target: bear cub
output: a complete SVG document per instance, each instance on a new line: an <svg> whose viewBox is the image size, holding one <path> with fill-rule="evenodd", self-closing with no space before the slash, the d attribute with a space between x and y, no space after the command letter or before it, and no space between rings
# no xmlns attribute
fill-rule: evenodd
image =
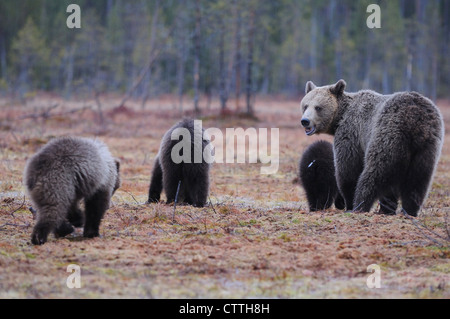
<svg viewBox="0 0 450 319"><path fill-rule="evenodd" d="M305 151L302 156L299 163L299 179L301 184L305 190L309 206L310 211L316 211L328 209L334 202L336 209L345 209L345 203L338 189L335 176L334 157L332 144L326 141L317 141L309 146Z"/></svg>
<svg viewBox="0 0 450 319"><path fill-rule="evenodd" d="M75 227L85 226L83 236L89 238L99 236L99 226L104 213L109 207L111 198L115 191L120 187L119 162L112 157L106 145L98 140L74 137L64 137L52 140L28 160L24 173L24 184L36 211L36 221L31 238L32 244L38 245L46 243L49 232L54 232L56 237L63 237L73 232ZM84 200L85 206L84 214L79 205L80 200Z"/></svg>
<svg viewBox="0 0 450 319"><path fill-rule="evenodd" d="M203 155L206 147L210 144L210 140L204 133L204 129L196 125L194 119L184 119L175 125L167 131L162 139L159 152L155 160L149 190L148 202L158 202L163 188L167 198L167 203L171 203L175 201L179 184L180 186L177 201L198 207L203 207L207 202L209 187L209 180L210 162L206 161ZM180 161L175 161L172 158L173 149L177 155L184 158ZM188 134L190 138L188 141L184 141L185 136L183 132ZM177 151L179 143L185 146ZM201 155L201 160L197 158L196 153ZM191 155L182 154L185 150Z"/></svg>

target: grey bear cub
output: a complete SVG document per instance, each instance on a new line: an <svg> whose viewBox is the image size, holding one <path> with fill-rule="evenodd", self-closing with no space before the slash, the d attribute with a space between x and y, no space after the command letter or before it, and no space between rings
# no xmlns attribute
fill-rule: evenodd
<svg viewBox="0 0 450 319"><path fill-rule="evenodd" d="M62 237L74 232L74 227L80 227L84 225L84 237L90 238L99 236L99 226L105 211L109 208L110 200L115 191L120 187L119 162L113 158L106 145L101 141L84 138L70 137L64 137L52 140L28 160L24 173L24 182L26 189L37 212L36 216L37 220L32 233L31 242L36 245L46 243L49 232L54 232L56 237ZM79 202L84 198L85 212L80 209Z"/></svg>
<svg viewBox="0 0 450 319"><path fill-rule="evenodd" d="M336 209L345 209L345 202L339 192L336 181L335 174L333 147L331 143L324 141L317 141L309 146L304 152L299 163L299 177L301 184L305 190L310 210L315 211L329 209L334 202Z"/></svg>
<svg viewBox="0 0 450 319"><path fill-rule="evenodd" d="M203 156L205 149L210 142L209 138L204 135L204 129L196 128L194 119L184 119L175 125L167 131L162 139L159 152L155 160L149 191L148 202L158 202L163 188L167 198L167 203L174 202L179 184L178 202L183 202L198 207L202 207L206 204L209 190L209 178L210 164ZM191 153L187 161L176 163L172 158L172 152L175 146L183 140L181 135L172 140L172 133L177 133L176 129L186 129L190 136L190 140L187 143L188 147L187 151ZM201 159L196 161L195 152L202 155ZM188 155L182 152L187 150L180 149L178 156Z"/></svg>
<svg viewBox="0 0 450 319"><path fill-rule="evenodd" d="M383 95L370 90L364 90L354 93L345 92L346 82L340 79L336 84L318 87L311 82L306 83L306 94L301 103L303 115L301 122L307 135L323 133L334 135L334 146L337 183L348 210L368 212L376 200L380 199L380 213L395 214L400 199L403 210L413 217L417 215L427 196L438 162L442 148L444 135L444 124L442 116L436 105L427 98L417 92L400 92L389 95Z"/></svg>

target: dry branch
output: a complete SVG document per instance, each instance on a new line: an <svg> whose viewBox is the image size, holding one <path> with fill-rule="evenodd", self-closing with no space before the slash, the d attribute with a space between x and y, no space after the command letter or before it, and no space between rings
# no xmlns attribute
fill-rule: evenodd
<svg viewBox="0 0 450 319"><path fill-rule="evenodd" d="M438 240L426 234L422 229L426 230L440 239L450 243L450 238L446 238L428 228L428 227L418 222L413 218L407 214L407 212L403 209L402 208L402 212L405 217L409 219L420 232L421 234L429 240L441 247L449 246L447 245L442 243Z"/></svg>
<svg viewBox="0 0 450 319"><path fill-rule="evenodd" d="M152 21L152 32L150 42L151 50L148 61L147 62L142 69L139 75L134 82L132 86L126 93L124 97L118 106L119 107L123 107L126 102L130 99L134 92L139 86L142 82L145 77L149 72L154 63L159 56L162 49L167 43L171 37L175 28L176 24L173 25L168 32L168 34L163 43L158 46L155 45L156 40L156 36L153 32L156 28L158 15L158 10L156 8ZM160 2L157 2L157 8L158 8Z"/></svg>
<svg viewBox="0 0 450 319"><path fill-rule="evenodd" d="M6 226L21 227L26 228L31 227L31 224L29 223L21 224L9 223L5 223L1 225L0 226L0 231L3 231L4 230Z"/></svg>
<svg viewBox="0 0 450 319"><path fill-rule="evenodd" d="M37 119L41 118L46 119L53 117L61 116L75 113L89 109L91 109L91 106L86 106L79 108L74 109L64 112L62 112L50 114L52 110L59 106L58 104L51 106L42 112L38 113L30 114L18 117L16 120L31 119Z"/></svg>
<svg viewBox="0 0 450 319"><path fill-rule="evenodd" d="M96 91L94 95L97 106L98 113L99 119L100 124L103 126L104 122L104 118L102 109L102 105L99 98L100 93Z"/></svg>
<svg viewBox="0 0 450 319"><path fill-rule="evenodd" d="M26 198L25 197L24 195L23 200L20 206L12 211L10 214L11 216L15 218L14 213L18 211L24 206Z"/></svg>
<svg viewBox="0 0 450 319"><path fill-rule="evenodd" d="M153 64L159 55L160 51L159 49L152 54L149 60L142 70L140 74L132 86L125 95L125 96L120 103L118 107L123 107L126 102L130 99L133 93L141 83L151 68Z"/></svg>
<svg viewBox="0 0 450 319"><path fill-rule="evenodd" d="M48 107L43 111L39 113L29 114L31 115L25 115L18 118L18 120L27 119L29 118L34 119L42 118L46 119L50 117L50 115L51 111L59 106L59 104L55 104Z"/></svg>

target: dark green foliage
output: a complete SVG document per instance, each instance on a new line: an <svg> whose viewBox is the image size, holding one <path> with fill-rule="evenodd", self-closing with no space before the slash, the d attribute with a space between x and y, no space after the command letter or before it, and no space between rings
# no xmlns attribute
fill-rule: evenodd
<svg viewBox="0 0 450 319"><path fill-rule="evenodd" d="M0 5L0 90L24 94L33 90L47 90L67 94L93 94L103 92L128 92L156 50L159 54L133 93L134 97L146 98L168 93L194 95L194 73L198 73L198 90L207 96L221 96L224 103L231 104L237 93L254 92L266 94L284 93L294 96L301 94L306 80L312 80L319 84L329 83L345 77L353 86L348 90L370 88L386 93L402 90L416 90L432 98L448 96L448 87L450 83L450 2L446 0L360 0L311 0L249 1L205 0L191 1L157 0L146 1L138 0L1 0ZM366 27L367 5L377 3L381 8L381 29L370 29ZM72 3L80 4L82 29L68 29L66 7ZM248 32L251 21L254 32ZM248 46L250 33L253 46ZM252 68L247 68L251 56ZM197 59L199 70L195 70Z"/></svg>

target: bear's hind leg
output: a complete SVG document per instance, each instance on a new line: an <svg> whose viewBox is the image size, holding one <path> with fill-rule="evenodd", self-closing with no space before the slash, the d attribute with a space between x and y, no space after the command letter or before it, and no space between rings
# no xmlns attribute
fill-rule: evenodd
<svg viewBox="0 0 450 319"><path fill-rule="evenodd" d="M78 205L78 201L74 201L74 203L70 207L67 212L67 218L64 216L60 216L59 220L57 221L57 225L54 233L56 238L64 237L74 231L74 226L79 227L83 226L84 218L83 213Z"/></svg>
<svg viewBox="0 0 450 319"><path fill-rule="evenodd" d="M80 209L78 201L76 201L71 207L68 212L68 221L75 227L82 227L84 224L84 212Z"/></svg>
<svg viewBox="0 0 450 319"><path fill-rule="evenodd" d="M175 200L179 184L181 180L180 188L177 200L179 204L184 198L183 188L190 187L189 185L183 185L186 181L182 179L182 175L179 172L180 168L176 166L166 170L163 177L163 184L167 199L167 204L175 202Z"/></svg>
<svg viewBox="0 0 450 319"><path fill-rule="evenodd" d="M369 173L364 170L357 184L355 196L353 204L353 210L359 212L369 212L373 205L377 197L377 178L373 178L375 177L370 175L374 173Z"/></svg>
<svg viewBox="0 0 450 319"><path fill-rule="evenodd" d="M425 200L433 175L437 154L435 150L430 148L421 151L421 153L417 154L411 159L411 163L406 174L406 177L400 186L400 196L403 210L408 214L412 216L417 216L419 210Z"/></svg>
<svg viewBox="0 0 450 319"><path fill-rule="evenodd" d="M99 237L99 228L101 220L105 212L109 208L110 198L110 192L103 190L99 190L90 198L85 200L85 223L83 236L88 238Z"/></svg>
<svg viewBox="0 0 450 319"><path fill-rule="evenodd" d="M398 196L397 196L393 193L390 194L385 196L383 196L380 200L380 208L378 212L380 214L390 215L394 215L396 214L396 210L398 206Z"/></svg>
<svg viewBox="0 0 450 319"><path fill-rule="evenodd" d="M188 173L184 172L184 180L188 181L189 186L186 190L186 197L190 199L190 204L196 207L204 207L207 202L209 186L208 173L203 170L192 170Z"/></svg>
<svg viewBox="0 0 450 319"><path fill-rule="evenodd" d="M410 161L410 151L408 148L408 142L401 137L397 136L393 138L391 133L388 129L380 130L373 136L367 148L364 168L357 185L354 202L354 208L356 211L369 212L377 198L382 198L388 191L386 199L383 203L387 203L387 200L393 200L393 196L388 193L400 183L405 175L407 165ZM389 123L378 123L379 127L389 128ZM389 150L379 145L392 145Z"/></svg>
<svg viewBox="0 0 450 319"><path fill-rule="evenodd" d="M151 184L150 182L148 201L149 203L153 202L157 202L159 201L163 186L163 175L161 166L159 158L158 157L155 161L154 166L152 173Z"/></svg>
<svg viewBox="0 0 450 319"><path fill-rule="evenodd" d="M63 221L60 221L58 226L56 227L55 232L55 237L57 238L64 237L69 234L71 234L74 230L74 228L71 223L66 220L61 220Z"/></svg>

